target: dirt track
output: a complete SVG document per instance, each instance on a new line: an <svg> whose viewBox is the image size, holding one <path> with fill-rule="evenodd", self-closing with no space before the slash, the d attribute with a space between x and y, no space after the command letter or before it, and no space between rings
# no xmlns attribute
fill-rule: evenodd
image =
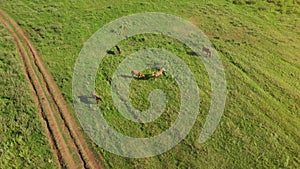
<svg viewBox="0 0 300 169"><path fill-rule="evenodd" d="M77 125L62 96L58 88L50 75L44 66L30 40L26 36L20 26L9 16L2 10L0 8L0 21L10 33L14 40L21 57L23 68L33 93L33 97L37 107L45 129L47 137L50 143L57 162L60 168L68 168L72 169L79 168L102 168L97 158L89 148L85 140L81 130Z"/></svg>

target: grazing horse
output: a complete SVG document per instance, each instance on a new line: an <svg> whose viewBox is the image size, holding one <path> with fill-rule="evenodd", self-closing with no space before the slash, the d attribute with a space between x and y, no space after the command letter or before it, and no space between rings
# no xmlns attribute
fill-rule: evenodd
<svg viewBox="0 0 300 169"><path fill-rule="evenodd" d="M138 78L143 77L144 79L145 75L144 74L138 71L134 70L131 71L132 76L137 76Z"/></svg>
<svg viewBox="0 0 300 169"><path fill-rule="evenodd" d="M117 44L116 46L115 46L118 52L118 55L121 55L121 50Z"/></svg>
<svg viewBox="0 0 300 169"><path fill-rule="evenodd" d="M203 46L202 51L206 53L206 55L210 56L211 58L212 54L212 53L210 49L206 47L204 47Z"/></svg>
<svg viewBox="0 0 300 169"><path fill-rule="evenodd" d="M154 78L155 79L163 74L166 70L163 68L159 71L155 72L152 73L152 75Z"/></svg>
<svg viewBox="0 0 300 169"><path fill-rule="evenodd" d="M99 96L95 93L97 92L92 92L92 96L95 100L96 99L97 102L102 102L104 100Z"/></svg>

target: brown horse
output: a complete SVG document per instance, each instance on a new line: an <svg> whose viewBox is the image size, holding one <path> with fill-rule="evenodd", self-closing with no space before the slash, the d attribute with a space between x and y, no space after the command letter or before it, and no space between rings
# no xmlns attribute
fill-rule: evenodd
<svg viewBox="0 0 300 169"><path fill-rule="evenodd" d="M143 77L144 79L145 75L144 74L138 71L134 70L131 71L132 76L137 76L138 78Z"/></svg>
<svg viewBox="0 0 300 169"><path fill-rule="evenodd" d="M155 79L163 74L166 70L163 68L159 71L155 72L152 73L152 75L154 78Z"/></svg>

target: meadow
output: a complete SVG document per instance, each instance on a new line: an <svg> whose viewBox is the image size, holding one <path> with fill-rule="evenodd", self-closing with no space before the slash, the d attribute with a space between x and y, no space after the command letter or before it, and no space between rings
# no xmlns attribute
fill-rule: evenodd
<svg viewBox="0 0 300 169"><path fill-rule="evenodd" d="M117 67L129 54L145 48L163 48L179 56L190 68L198 84L201 103L197 120L189 135L179 144L169 151L154 157L136 159L126 158L107 152L90 141L90 144L98 155L104 168L299 168L300 164L300 114L300 53L300 19L300 1L271 0L261 1L245 0L209 1L189 0L167 1L157 0L147 1L130 0L118 1L114 0L86 1L27 1L13 0L0 3L0 7L11 15L26 32L34 44L72 110L72 78L74 65L81 49L90 36L100 28L111 21L123 16L140 12L163 12L178 16L193 23L205 33L216 48L225 68L227 87L227 97L224 114L218 127L210 139L202 145L197 140L209 110L211 90L208 76L202 62L189 54L189 49L175 39L159 35L145 34L128 38L118 44L122 50L121 56L109 54L104 58L101 66L98 71L96 81L96 92L101 94L105 101L98 106L108 122L118 131L133 137L148 137L156 135L170 127L178 115L180 96L178 92L179 88L171 77L167 74L155 80L132 80L130 87L130 99L135 108L145 110L149 108L148 96L153 89L160 89L165 92L168 98L167 108L160 118L151 123L144 124L134 123L121 116L113 105L110 85L114 71ZM20 69L17 53L11 41L7 43L7 32L1 31L1 71L1 107L1 131L0 155L3 166L12 167L25 164L32 167L41 162L46 165L41 168L55 167L53 163L49 163L52 158L37 115L34 108L33 104L28 103L29 91L22 82L26 78L6 81L2 79L22 76ZM19 150L15 146L24 145L25 150L31 146L40 148L30 148L30 152L21 157ZM15 99L8 98L12 93L16 94L14 98L23 100L16 103L9 103ZM23 142L16 142L22 136L30 141ZM13 164L8 158L16 158L20 160ZM17 68L6 66L12 61ZM14 57L10 62L5 52ZM151 73L155 69L146 69L145 73ZM15 121L20 116L33 116L34 118L25 117ZM10 143L9 152L3 149ZM13 92L16 87L23 92ZM19 137L13 132L21 132ZM13 125L22 125L17 128ZM11 141L1 141L6 139ZM11 151L10 155L6 154Z"/></svg>
<svg viewBox="0 0 300 169"><path fill-rule="evenodd" d="M0 101L0 168L28 168L39 165L42 168L56 168L56 164L52 155L48 141L44 133L44 129L42 125L35 106L32 99L31 92L24 73L18 51L12 38L6 29L1 24L0 29L0 94L1 92Z"/></svg>

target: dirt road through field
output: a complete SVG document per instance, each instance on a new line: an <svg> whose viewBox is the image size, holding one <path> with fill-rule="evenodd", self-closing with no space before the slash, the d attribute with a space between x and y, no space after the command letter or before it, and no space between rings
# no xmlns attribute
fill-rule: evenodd
<svg viewBox="0 0 300 169"><path fill-rule="evenodd" d="M0 22L10 33L14 40L21 57L24 72L26 76L33 93L33 99L35 102L40 116L43 122L43 126L45 127L46 134L51 146L57 162L60 168L68 168L72 169L79 168L102 168L97 158L90 149L84 137L81 129L77 124L54 81L49 73L45 68L37 52L29 39L21 28L7 13L0 9Z"/></svg>

